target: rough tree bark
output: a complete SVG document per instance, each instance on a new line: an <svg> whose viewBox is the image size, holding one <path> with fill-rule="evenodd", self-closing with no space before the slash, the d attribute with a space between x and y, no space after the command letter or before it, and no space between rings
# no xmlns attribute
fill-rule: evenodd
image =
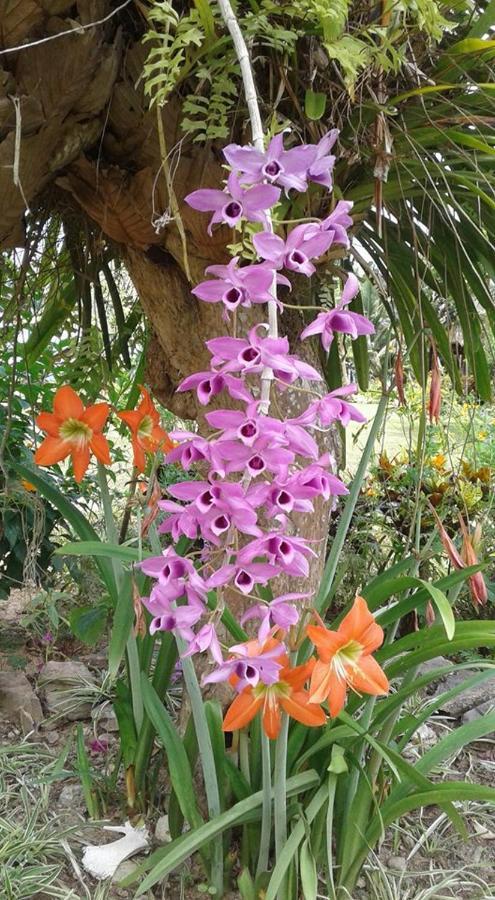
<svg viewBox="0 0 495 900"><path fill-rule="evenodd" d="M148 110L140 77L146 52L139 40L147 25L134 4L96 27L87 27L112 13L111 0L0 0L0 42L2 51L0 75L0 188L3 201L0 216L0 248L22 247L27 208L45 219L64 210L91 221L94 230L100 229L102 242L111 244L128 269L151 329L147 363L147 382L163 404L182 417L201 419L194 395L174 393L183 377L209 364L203 341L226 330L217 307L199 302L191 295L184 260L183 249L176 223L169 221L170 207L157 132L156 110ZM170 101L161 113L167 148L174 148L169 162L174 174L174 187L186 236L189 268L193 282L201 280L206 265L225 260L229 231L220 227L211 239L206 232L207 219L182 204L183 195L201 186L219 184L223 175L218 148L194 145L179 131L179 105ZM323 562L328 523L328 504L320 503L317 515L301 517L294 527L321 551L312 567L308 591L317 585ZM288 335L294 350L318 368L319 360L311 345L295 343L302 326L297 313L285 312L280 331ZM282 415L295 415L307 401L299 392L289 390L277 401ZM73 30L77 25L87 28L83 31Z"/></svg>

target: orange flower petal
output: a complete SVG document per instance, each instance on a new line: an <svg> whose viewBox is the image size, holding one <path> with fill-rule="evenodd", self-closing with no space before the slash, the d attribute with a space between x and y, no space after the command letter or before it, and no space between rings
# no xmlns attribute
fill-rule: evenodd
<svg viewBox="0 0 495 900"><path fill-rule="evenodd" d="M334 654L338 651L345 641L342 637L339 632L332 631L321 626L315 626L309 625L306 630L308 636L317 649L319 657L328 662Z"/></svg>
<svg viewBox="0 0 495 900"><path fill-rule="evenodd" d="M49 412L41 412L36 419L36 425L42 430L52 437L59 437L59 429L61 422L59 417Z"/></svg>
<svg viewBox="0 0 495 900"><path fill-rule="evenodd" d="M84 406L80 398L70 385L65 385L58 389L54 398L53 407L55 414L63 420L70 418L80 419L84 412Z"/></svg>
<svg viewBox="0 0 495 900"><path fill-rule="evenodd" d="M98 403L87 408L81 417L82 421L86 423L95 432L101 432L104 427L110 412L110 406L106 403Z"/></svg>
<svg viewBox="0 0 495 900"><path fill-rule="evenodd" d="M280 702L282 707L292 718L305 725L312 727L317 727L325 724L326 718L325 712L321 707L314 703L310 703L308 693L304 691L294 691L290 697L281 698Z"/></svg>
<svg viewBox="0 0 495 900"><path fill-rule="evenodd" d="M90 459L90 452L89 446L81 449L72 449L72 454L73 472L75 480L78 484L81 482L88 468Z"/></svg>
<svg viewBox="0 0 495 900"><path fill-rule="evenodd" d="M273 740L277 738L280 732L281 724L281 712L278 698L276 698L267 694L263 708L263 717L262 721L264 731L268 738Z"/></svg>
<svg viewBox="0 0 495 900"><path fill-rule="evenodd" d="M125 411L121 411L117 413L118 417L127 424L130 429L134 432L136 432L143 417L141 413L136 410L127 410Z"/></svg>
<svg viewBox="0 0 495 900"><path fill-rule="evenodd" d="M344 707L346 698L347 686L344 679L335 678L333 682L330 694L328 698L328 703L330 715L333 718L337 716Z"/></svg>
<svg viewBox="0 0 495 900"><path fill-rule="evenodd" d="M335 675L330 664L318 660L315 665L312 673L309 694L310 703L321 703L325 701L333 688L335 682L338 680Z"/></svg>
<svg viewBox="0 0 495 900"><path fill-rule="evenodd" d="M247 690L237 695L227 711L224 718L223 725L223 731L234 731L244 727L253 719L259 710L263 702L261 698L257 699L253 697L252 690L248 688Z"/></svg>
<svg viewBox="0 0 495 900"><path fill-rule="evenodd" d="M111 461L109 447L107 440L102 434L94 433L90 443L90 447L97 459L104 465L110 465Z"/></svg>
<svg viewBox="0 0 495 900"><path fill-rule="evenodd" d="M389 683L387 677L380 666L372 656L362 656L358 663L358 669L352 671L352 686L357 692L375 695L387 694L389 690Z"/></svg>
<svg viewBox="0 0 495 900"><path fill-rule="evenodd" d="M294 690L299 691L303 688L304 684L308 681L312 673L316 660L312 658L307 662L297 667L284 669L280 674L280 680L288 683Z"/></svg>
<svg viewBox="0 0 495 900"><path fill-rule="evenodd" d="M159 420L159 415L154 405L150 395L148 391L144 386L140 385L139 387L142 398L138 408L141 416L145 415L156 416Z"/></svg>
<svg viewBox="0 0 495 900"><path fill-rule="evenodd" d="M139 440L133 435L132 443L134 459L133 460L134 465L139 472L144 472L146 465L146 460L145 453L143 449Z"/></svg>
<svg viewBox="0 0 495 900"><path fill-rule="evenodd" d="M59 462L68 456L71 451L71 446L68 442L57 437L49 436L45 438L36 451L34 458L36 464L42 466L49 466Z"/></svg>
<svg viewBox="0 0 495 900"><path fill-rule="evenodd" d="M352 641L357 641L364 649L366 653L370 653L377 649L383 642L384 635L383 630L376 622L363 597L357 595L353 605L349 612L342 621L339 627L338 632L345 642Z"/></svg>

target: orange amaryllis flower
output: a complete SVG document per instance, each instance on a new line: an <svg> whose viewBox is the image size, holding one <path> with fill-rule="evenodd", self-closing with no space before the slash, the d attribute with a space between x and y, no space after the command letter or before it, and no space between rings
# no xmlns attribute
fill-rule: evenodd
<svg viewBox="0 0 495 900"><path fill-rule="evenodd" d="M132 443L134 455L134 464L138 471L143 472L146 465L145 452L154 453L160 448L166 451L171 450L174 445L167 433L160 425L160 417L147 390L140 385L142 399L136 410L121 411L117 415L130 427L132 434Z"/></svg>
<svg viewBox="0 0 495 900"><path fill-rule="evenodd" d="M310 701L308 691L303 688L310 676L314 663L314 659L294 668L289 667L287 655L283 651L277 661L284 665L279 674L279 680L274 684L267 685L260 682L254 687L248 687L238 694L225 714L222 731L234 731L245 727L261 709L263 728L269 739L276 739L280 731L282 710L299 722L310 727L317 727L323 725L326 719L324 711L318 706ZM269 645L265 644L263 650Z"/></svg>
<svg viewBox="0 0 495 900"><path fill-rule="evenodd" d="M110 408L105 402L86 407L71 386L65 385L58 389L54 397L53 412L41 412L35 421L39 428L48 434L36 451L34 459L39 466L50 466L61 461L70 455L72 459L74 476L77 483L81 482L87 470L91 451L100 462L106 465L110 464L109 446L102 432L109 414Z"/></svg>
<svg viewBox="0 0 495 900"><path fill-rule="evenodd" d="M314 666L309 692L311 703L320 703L328 699L330 715L334 718L343 708L348 687L359 693L375 695L387 694L389 687L388 679L379 665L371 655L383 642L383 631L370 612L364 598L357 596L351 610L345 617L336 631L327 630L324 626L307 626L308 636L317 649L318 659Z"/></svg>

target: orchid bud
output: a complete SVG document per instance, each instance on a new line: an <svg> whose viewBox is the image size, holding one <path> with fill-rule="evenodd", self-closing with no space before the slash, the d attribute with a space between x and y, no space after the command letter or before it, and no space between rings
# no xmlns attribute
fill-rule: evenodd
<svg viewBox="0 0 495 900"><path fill-rule="evenodd" d="M396 358L394 368L394 378L399 400L401 406L406 406L406 401L404 391L404 372L401 352L399 348Z"/></svg>
<svg viewBox="0 0 495 900"><path fill-rule="evenodd" d="M440 415L441 405L441 375L436 350L434 350L433 357L433 361L431 373L429 404L428 410L430 423L434 422L438 424Z"/></svg>

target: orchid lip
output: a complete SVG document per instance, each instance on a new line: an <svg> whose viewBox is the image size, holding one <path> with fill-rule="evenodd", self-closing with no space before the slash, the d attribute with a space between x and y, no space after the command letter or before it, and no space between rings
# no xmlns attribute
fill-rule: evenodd
<svg viewBox="0 0 495 900"><path fill-rule="evenodd" d="M270 179L274 179L284 172L283 168L276 160L272 160L263 167L262 171L264 176Z"/></svg>
<svg viewBox="0 0 495 900"><path fill-rule="evenodd" d="M253 365L258 364L261 360L261 356L260 351L253 347L246 347L239 355L239 361L248 365Z"/></svg>
<svg viewBox="0 0 495 900"><path fill-rule="evenodd" d="M223 294L222 299L224 303L232 309L236 308L237 306L245 300L245 291L234 286L233 286Z"/></svg>
<svg viewBox="0 0 495 900"><path fill-rule="evenodd" d="M305 254L298 250L293 250L289 255L289 262L290 262L298 266L302 266L307 262L307 258Z"/></svg>
<svg viewBox="0 0 495 900"><path fill-rule="evenodd" d="M238 435L242 441L250 442L258 436L259 430L257 424L251 420L247 420L238 430Z"/></svg>
<svg viewBox="0 0 495 900"><path fill-rule="evenodd" d="M225 219L226 219L232 222L237 222L241 216L243 212L242 205L237 201L233 200L224 207L223 212Z"/></svg>
<svg viewBox="0 0 495 900"><path fill-rule="evenodd" d="M266 466L263 459L259 455L255 455L248 460L247 466L249 469L257 474L263 472Z"/></svg>

